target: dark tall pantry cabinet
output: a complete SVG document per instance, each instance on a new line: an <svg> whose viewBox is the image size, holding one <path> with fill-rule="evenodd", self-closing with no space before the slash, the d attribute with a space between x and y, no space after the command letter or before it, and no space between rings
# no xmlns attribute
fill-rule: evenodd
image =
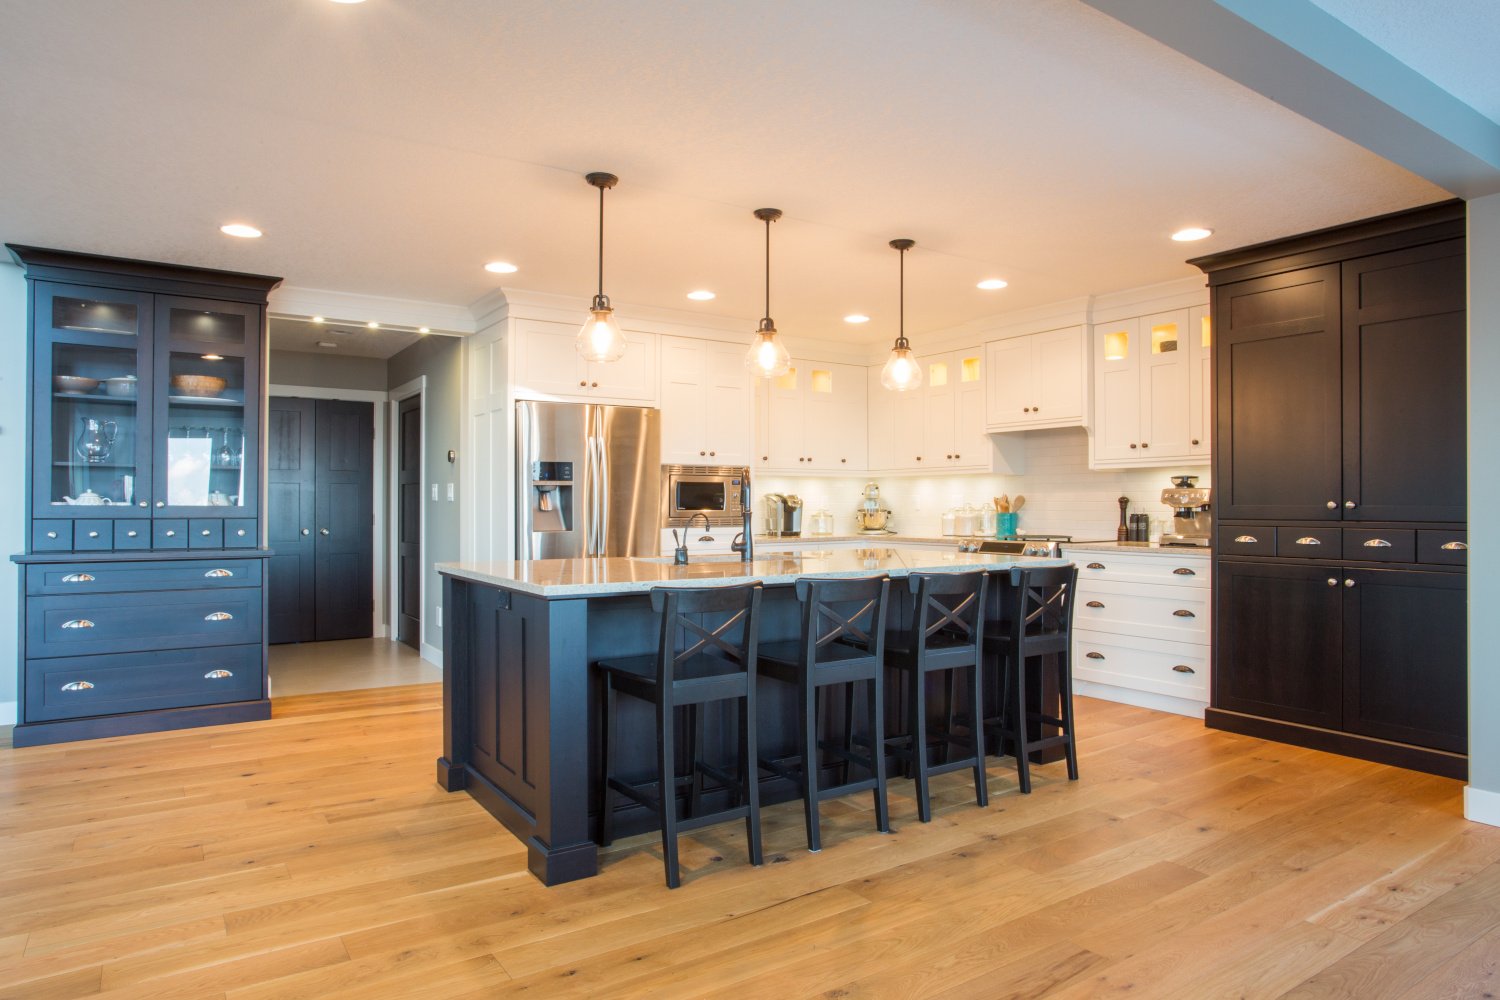
<svg viewBox="0 0 1500 1000"><path fill-rule="evenodd" d="M1466 326L1464 205L1451 202L1192 261L1209 274L1215 338L1215 652L1209 726L1459 777L1466 773Z"/></svg>
<svg viewBox="0 0 1500 1000"><path fill-rule="evenodd" d="M29 462L26 497L28 551L13 557L22 575L18 746L270 717L266 678L262 527L266 301L278 278L7 245L27 277L29 309Z"/></svg>

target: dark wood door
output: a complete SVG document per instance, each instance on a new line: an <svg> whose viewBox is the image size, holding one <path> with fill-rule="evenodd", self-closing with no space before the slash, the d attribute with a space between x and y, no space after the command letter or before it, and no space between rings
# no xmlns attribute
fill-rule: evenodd
<svg viewBox="0 0 1500 1000"><path fill-rule="evenodd" d="M1339 520L1341 513L1340 265L1333 264L1222 285L1214 293L1217 442L1214 512L1220 520L1260 519Z"/></svg>
<svg viewBox="0 0 1500 1000"><path fill-rule="evenodd" d="M275 553L268 561L267 603L269 643L309 642L315 638L315 544L313 539L316 469L315 400L275 397L269 400L267 454L268 480L268 545Z"/></svg>
<svg viewBox="0 0 1500 1000"><path fill-rule="evenodd" d="M421 576L423 571L420 538L422 486L421 451L421 395L402 400L398 406L397 531L396 571L397 575L397 640L421 651Z"/></svg>
<svg viewBox="0 0 1500 1000"><path fill-rule="evenodd" d="M1344 578L1354 584L1344 590L1344 725L1350 732L1461 753L1467 753L1466 682L1466 582L1464 574L1399 570L1344 570Z"/></svg>
<svg viewBox="0 0 1500 1000"><path fill-rule="evenodd" d="M1466 291L1464 241L1460 239L1356 259L1342 265L1343 339L1344 518L1348 520L1462 522L1466 517Z"/></svg>
<svg viewBox="0 0 1500 1000"><path fill-rule="evenodd" d="M1214 706L1221 709L1331 729L1342 727L1342 599L1344 589L1338 567L1291 565L1223 559L1219 563L1215 595L1217 628L1214 673Z"/></svg>
<svg viewBox="0 0 1500 1000"><path fill-rule="evenodd" d="M373 633L373 403L317 399L316 406L316 476L314 521L316 608L315 639L326 640L370 637Z"/></svg>

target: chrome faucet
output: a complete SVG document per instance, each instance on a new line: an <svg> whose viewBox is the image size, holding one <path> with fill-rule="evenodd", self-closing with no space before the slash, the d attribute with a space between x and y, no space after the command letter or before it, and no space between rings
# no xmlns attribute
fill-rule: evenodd
<svg viewBox="0 0 1500 1000"><path fill-rule="evenodd" d="M752 523L752 508L750 480L747 470L742 480L740 497L742 516L742 529L731 544L731 551L740 553L742 562L749 562L754 560Z"/></svg>

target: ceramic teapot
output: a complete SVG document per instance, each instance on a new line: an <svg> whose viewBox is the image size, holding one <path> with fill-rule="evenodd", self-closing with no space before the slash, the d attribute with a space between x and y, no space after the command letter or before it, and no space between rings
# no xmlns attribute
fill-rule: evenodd
<svg viewBox="0 0 1500 1000"><path fill-rule="evenodd" d="M107 505L111 502L106 498L98 494L91 489L86 489L76 497L70 497L64 496L64 501L70 505Z"/></svg>

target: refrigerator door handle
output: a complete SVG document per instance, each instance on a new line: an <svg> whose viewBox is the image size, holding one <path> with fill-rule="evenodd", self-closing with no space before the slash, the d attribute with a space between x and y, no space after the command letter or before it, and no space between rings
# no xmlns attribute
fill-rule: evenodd
<svg viewBox="0 0 1500 1000"><path fill-rule="evenodd" d="M528 491L533 415L531 406L523 402L518 407L518 438L522 446L517 449L517 503L518 511L517 526L518 560L528 561L534 558L530 508Z"/></svg>
<svg viewBox="0 0 1500 1000"><path fill-rule="evenodd" d="M601 557L610 555L609 541L610 527L610 490L608 454L605 442L603 423L603 411L600 409L600 432L597 439L599 452L600 518L599 554Z"/></svg>

